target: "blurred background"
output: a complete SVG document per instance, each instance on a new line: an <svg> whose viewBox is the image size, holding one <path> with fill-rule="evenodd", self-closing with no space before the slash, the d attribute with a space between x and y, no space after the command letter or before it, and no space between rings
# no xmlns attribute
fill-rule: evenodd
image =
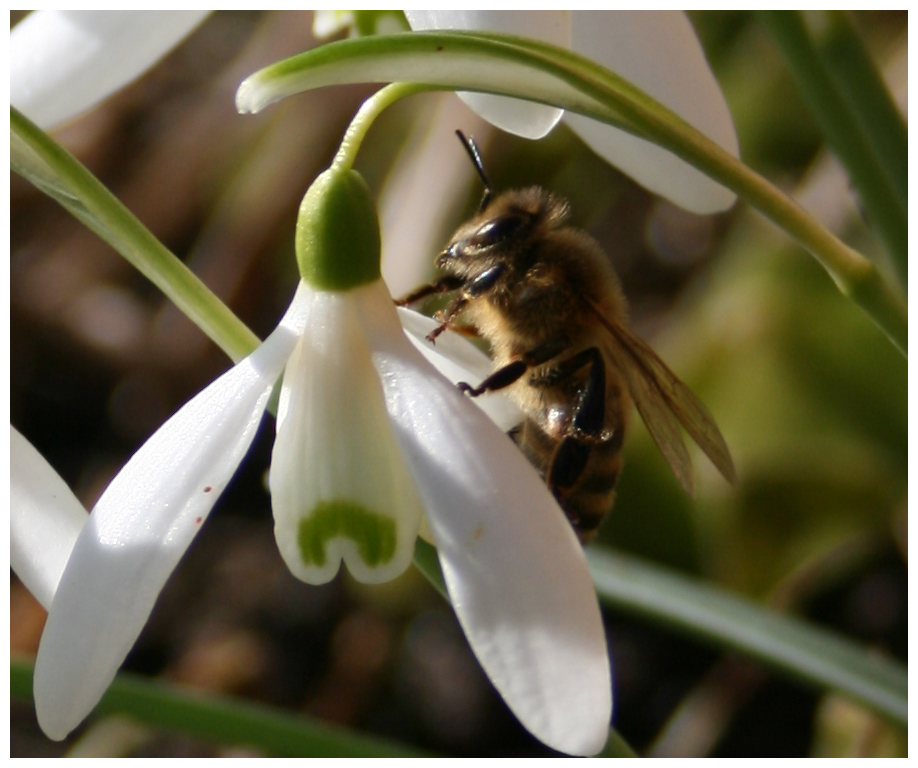
<svg viewBox="0 0 918 768"><path fill-rule="evenodd" d="M907 659L907 363L808 255L742 203L720 217L695 217L651 195L601 161L562 125L540 143L504 135L481 121L452 94L428 94L403 101L377 121L356 163L380 201L386 280L397 297L433 277L433 256L481 198L480 183L453 132L457 127L476 138L495 188L540 184L570 199L575 223L600 240L623 280L634 327L711 409L735 457L740 483L733 489L696 453L697 498L686 497L635 417L616 504L596 542L664 563L831 628L902 660ZM517 724L479 668L449 607L416 571L380 588L360 585L343 575L325 587L306 586L289 575L276 550L266 479L274 426L268 418L253 449L170 582L124 669L204 689L233 694L434 751L458 755L536 755L549 753ZM233 99L240 80L260 67L314 46L312 12L214 13L158 67L55 135L262 338L288 305L297 280L292 238L298 202L315 176L327 167L350 119L375 86L324 89L286 100L256 116L238 116ZM11 174L11 419L90 508L109 480L158 425L230 364L224 355L117 254L29 184ZM825 695L634 617L605 610L615 681L615 727L636 750L656 755L906 755L906 735L844 699ZM882 249L863 225L846 178L822 148L818 132L763 27L746 12L691 15L734 116L744 162L791 192L827 226L882 265ZM860 31L907 114L907 13L857 14ZM59 755L106 725L93 718L62 745L43 738L29 703L12 702L11 756ZM34 656L45 612L11 574L11 654ZM141 729L128 742L134 755L238 755L238 750Z"/></svg>

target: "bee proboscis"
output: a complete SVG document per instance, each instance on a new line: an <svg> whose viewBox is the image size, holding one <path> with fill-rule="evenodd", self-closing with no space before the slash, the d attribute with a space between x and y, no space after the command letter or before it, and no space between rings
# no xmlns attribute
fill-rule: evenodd
<svg viewBox="0 0 918 768"><path fill-rule="evenodd" d="M511 435L545 480L583 543L591 539L614 502L614 491L621 465L622 442L632 399L653 438L686 492L694 493L692 464L681 434L680 423L729 482L735 482L736 474L729 450L712 416L698 398L676 377L650 347L626 328L626 304L616 274L599 244L585 232L568 226L568 202L536 186L494 195L475 143L457 131L486 189L477 215L458 228L435 262L445 277L414 292L397 303L410 304L433 294L453 292L456 296L438 318L440 324L427 337L432 342L447 328L470 327L490 344L495 370L476 387L461 382L460 389L474 397L498 389L513 399L527 418Z"/></svg>

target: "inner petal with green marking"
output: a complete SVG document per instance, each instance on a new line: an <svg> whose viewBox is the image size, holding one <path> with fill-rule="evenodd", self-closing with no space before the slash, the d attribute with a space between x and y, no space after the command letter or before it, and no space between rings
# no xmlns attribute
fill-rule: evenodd
<svg viewBox="0 0 918 768"><path fill-rule="evenodd" d="M343 291L317 290L304 281L297 292L306 314L305 331L288 360L278 403L277 430L269 479L278 548L292 573L307 583L322 584L334 578L343 563L356 580L374 584L396 578L410 565L423 509L388 415L384 394L367 341L364 323L390 324L392 334L403 334L392 301L382 281L378 280Z"/></svg>
<svg viewBox="0 0 918 768"><path fill-rule="evenodd" d="M323 567L327 561L326 544L335 539L349 539L353 541L362 560L368 567L376 567L390 562L395 553L397 541L396 522L390 518L372 511L358 503L344 500L320 501L308 517L300 521L298 529L298 544L303 564Z"/></svg>

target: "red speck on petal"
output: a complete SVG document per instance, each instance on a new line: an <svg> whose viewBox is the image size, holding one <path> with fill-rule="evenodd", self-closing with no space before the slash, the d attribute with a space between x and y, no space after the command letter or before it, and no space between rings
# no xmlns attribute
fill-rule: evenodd
<svg viewBox="0 0 918 768"><path fill-rule="evenodd" d="M212 486L207 486L203 489L204 491L204 493L209 493L213 490Z"/></svg>
<svg viewBox="0 0 918 768"><path fill-rule="evenodd" d="M197 525L199 525L203 522L203 518L201 517L197 517L195 521L196 526Z"/></svg>

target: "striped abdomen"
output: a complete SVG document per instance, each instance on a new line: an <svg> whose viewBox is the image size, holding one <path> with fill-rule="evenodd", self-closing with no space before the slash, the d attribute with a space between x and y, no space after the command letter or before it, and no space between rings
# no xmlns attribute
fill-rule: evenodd
<svg viewBox="0 0 918 768"><path fill-rule="evenodd" d="M607 392L604 436L591 444L586 465L575 481L567 488L552 487L551 489L582 543L586 543L594 538L600 524L613 505L615 496L615 487L622 464L621 455L625 424L621 391L618 386L610 386ZM529 460L538 470L544 479L547 475L560 443L559 437L547 433L535 418L526 420L514 437Z"/></svg>

